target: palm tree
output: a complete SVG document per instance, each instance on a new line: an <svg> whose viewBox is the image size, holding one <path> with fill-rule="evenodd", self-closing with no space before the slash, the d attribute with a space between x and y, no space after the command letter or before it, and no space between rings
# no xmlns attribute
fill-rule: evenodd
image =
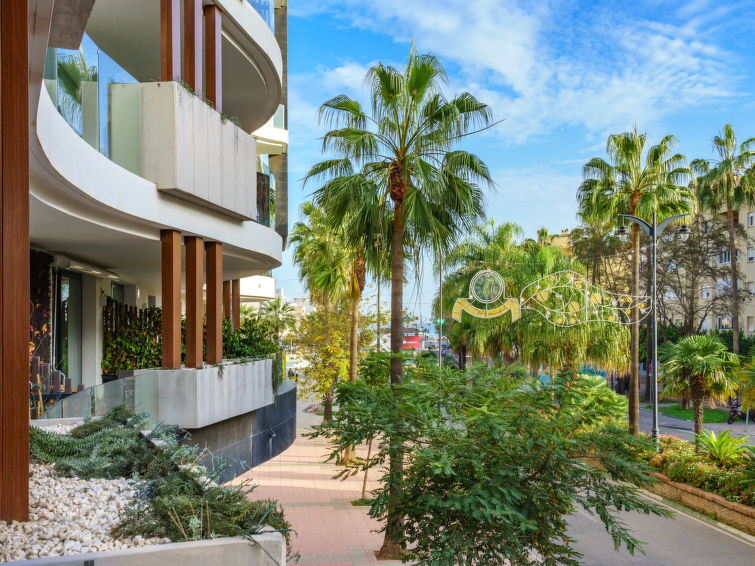
<svg viewBox="0 0 755 566"><path fill-rule="evenodd" d="M323 151L332 150L337 156L313 166L306 178L349 178L352 162L361 168L361 175L379 189L378 199L391 221L387 229L391 236L391 358L390 380L394 387L402 383L403 299L405 244L444 246L453 239L459 229L466 227L482 216L483 195L480 186L493 184L488 169L480 159L467 152L453 149L457 143L480 127L488 127L491 122L491 111L469 93L463 93L449 100L442 94L442 85L448 80L439 60L430 55L416 55L413 48L404 70L378 64L367 71L366 80L370 87L371 108L366 112L359 102L345 95L336 96L321 106L320 117L331 130L323 137ZM385 539L380 555L385 558L399 556L403 550L402 519L395 511L400 497L398 481L392 481ZM394 443L391 450L390 477L401 478L403 452L400 443ZM328 183L317 191L318 202L328 201ZM345 191L351 183L347 181L338 185Z"/></svg>
<svg viewBox="0 0 755 566"><path fill-rule="evenodd" d="M291 327L295 320L295 315L293 306L283 301L282 297L279 296L274 299L265 303L261 307L260 312L264 320L267 322L274 333L276 341L280 342L280 337L287 329Z"/></svg>
<svg viewBox="0 0 755 566"><path fill-rule="evenodd" d="M668 380L662 392L662 396L691 397L694 409L694 427L696 438L703 431L703 405L706 400L712 398L719 399L733 393L736 387L739 359L737 355L728 351L727 347L718 336L711 334L685 336L676 343L664 343L659 350Z"/></svg>
<svg viewBox="0 0 755 566"><path fill-rule="evenodd" d="M98 71L96 66L87 66L82 47L75 55L59 56L57 64L58 99L57 103L59 110L69 124L80 130L82 126L80 122L82 118L82 104L83 94L82 87L85 82L96 82L98 78Z"/></svg>
<svg viewBox="0 0 755 566"><path fill-rule="evenodd" d="M330 316L332 308L347 296L352 273L348 250L344 246L340 233L334 230L323 211L310 202L306 202L301 206L305 222L297 222L292 231L290 241L295 248L293 262L298 266L300 279L304 281L310 294L311 299L321 309L326 320ZM324 422L329 421L332 417L333 386L323 400L325 409Z"/></svg>
<svg viewBox="0 0 755 566"><path fill-rule="evenodd" d="M667 135L658 144L646 149L647 137L645 133L640 134L635 127L632 131L609 136L606 149L609 161L597 157L590 160L584 167L584 180L578 191L580 214L585 221L604 221L608 226L615 225L619 214L634 215L649 221L654 211L659 221L672 215L689 212L692 207L693 195L686 186L691 175L684 155L672 153L672 148L676 143L674 136ZM639 435L639 310L635 305L631 312L629 424L630 432L635 435ZM631 268L631 295L639 296L640 273L640 228L632 222L631 231L632 263Z"/></svg>
<svg viewBox="0 0 755 566"><path fill-rule="evenodd" d="M698 159L692 161L691 167L697 175L698 197L703 208L717 216L725 206L726 221L729 239L729 248L731 271L733 352L739 355L739 290L737 256L735 237L735 227L740 208L755 203L755 172L752 168L755 155L753 148L755 138L748 139L740 145L738 154L736 137L731 124L725 124L722 134L713 137L713 146L721 159L717 161Z"/></svg>

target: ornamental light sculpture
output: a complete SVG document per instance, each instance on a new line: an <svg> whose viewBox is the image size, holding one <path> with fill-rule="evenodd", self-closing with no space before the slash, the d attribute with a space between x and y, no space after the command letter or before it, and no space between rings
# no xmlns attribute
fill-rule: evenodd
<svg viewBox="0 0 755 566"><path fill-rule="evenodd" d="M652 429L652 439L657 451L659 448L658 407L657 374L658 370L657 351L657 285L656 281L657 261L657 237L662 234L666 227L673 222L685 218L687 214L674 215L657 224L655 210L652 215L652 225L633 215L623 214L619 216L636 224L651 238L652 259L651 314L652 338L651 342L652 350L651 381L653 414ZM617 232L618 237L625 243L629 240L629 232L623 223ZM686 241L690 234L689 228L684 224L677 233L681 241Z"/></svg>

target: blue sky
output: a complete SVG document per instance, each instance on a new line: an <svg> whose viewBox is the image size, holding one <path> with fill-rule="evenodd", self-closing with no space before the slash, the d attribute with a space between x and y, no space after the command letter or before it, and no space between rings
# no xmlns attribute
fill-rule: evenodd
<svg viewBox="0 0 755 566"><path fill-rule="evenodd" d="M516 221L531 238L542 225L553 233L577 225L575 195L584 163L592 156L603 155L607 134L625 131L635 124L654 142L670 132L679 139L679 150L690 158L712 158L711 138L730 120L740 140L755 136L755 0L741 2L697 0L686 2L644 1L618 2L483 0L297 0L289 4L289 119L290 141L289 215L291 226L299 219L299 208L316 186L301 186L306 169L321 159L320 139L325 130L317 124L316 109L321 103L340 92L363 99L362 81L367 68L376 62L401 65L407 60L412 38L420 52L432 52L442 61L449 75L448 93L468 91L490 105L501 125L469 141L465 148L480 155L491 168L497 187L487 195L487 214L498 222ZM436 283L427 264L422 277L410 279L405 294L405 307L427 318ZM307 291L299 281L288 250L274 275L288 297L305 296Z"/></svg>

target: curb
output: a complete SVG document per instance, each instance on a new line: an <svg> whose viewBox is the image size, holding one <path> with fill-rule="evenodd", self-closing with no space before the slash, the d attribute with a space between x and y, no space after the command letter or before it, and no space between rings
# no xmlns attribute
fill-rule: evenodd
<svg viewBox="0 0 755 566"><path fill-rule="evenodd" d="M657 495L644 489L640 489L642 496L646 498L654 501L674 510L682 513L693 519L706 524L723 532L748 544L755 548L755 537L728 525L717 521L705 515L666 498Z"/></svg>

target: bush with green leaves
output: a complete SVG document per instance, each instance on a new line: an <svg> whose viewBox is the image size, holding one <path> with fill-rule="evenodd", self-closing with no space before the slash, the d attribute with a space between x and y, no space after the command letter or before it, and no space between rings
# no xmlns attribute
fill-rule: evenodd
<svg viewBox="0 0 755 566"><path fill-rule="evenodd" d="M114 538L140 536L147 537L167 537L174 541L194 540L230 536L252 537L264 525L268 525L283 533L288 543L290 527L276 501L268 500L250 500L251 489L248 484L231 487L218 486L215 482L224 469L219 465L212 476L199 464L206 452L200 448L179 443L176 428L158 427L147 438L138 432L144 425L145 417L131 413L122 405L110 411L103 418L90 420L75 428L66 436L50 433L34 427L30 428L30 447L33 457L47 463L54 463L56 472L86 479L96 477L108 478L127 477L138 481L139 496L121 513L121 521L112 530ZM159 450L150 441L154 437L162 441Z"/></svg>
<svg viewBox="0 0 755 566"><path fill-rule="evenodd" d="M702 453L696 453L694 444L672 436L660 435L660 449L657 453L653 447L642 454L642 458L657 470L673 481L690 485L723 497L731 501L755 507L755 494L752 484L747 483L748 474L747 453L752 453L752 448L746 449L743 459L743 463L719 465ZM755 467L750 474L755 478Z"/></svg>
<svg viewBox="0 0 755 566"><path fill-rule="evenodd" d="M597 516L604 524L616 547L625 546L633 553L640 544L620 518L619 511L636 511L647 514L669 515L665 509L640 497L637 487L651 481L650 468L637 460L647 443L626 433L626 426L616 418L619 412L613 404L586 400L605 397L591 378L566 373L559 375L551 386L501 369L471 368L467 373L420 363L405 367L404 384L390 386L387 379L341 383L336 391L340 409L332 421L317 428L313 434L333 441L332 460L345 446L364 443L369 438L379 439L378 449L368 464L360 460L343 469L337 477L346 477L367 467L385 471L389 456L404 455L401 475L384 474L369 512L373 518L386 519L390 495L395 496L407 560L423 565L578 564L580 556L567 535L567 516L578 506ZM389 364L371 362L370 372ZM585 457L601 463L595 467L584 464Z"/></svg>
<svg viewBox="0 0 755 566"><path fill-rule="evenodd" d="M728 467L736 465L742 462L747 445L748 437L732 437L727 429L719 434L713 431L704 431L697 437L697 441L700 451L710 460L721 467Z"/></svg>

